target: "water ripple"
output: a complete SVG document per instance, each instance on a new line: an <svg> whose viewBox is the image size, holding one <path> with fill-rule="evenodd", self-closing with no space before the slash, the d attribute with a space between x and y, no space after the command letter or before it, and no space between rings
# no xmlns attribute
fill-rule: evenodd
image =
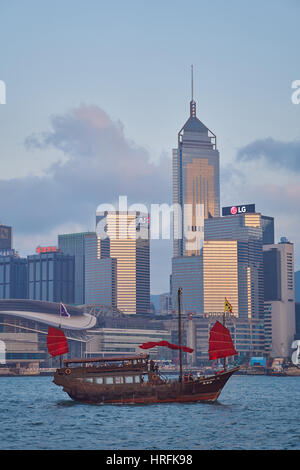
<svg viewBox="0 0 300 470"><path fill-rule="evenodd" d="M300 379L297 377L233 376L224 389L217 403L210 404L206 403L186 404L154 404L150 406L120 405L87 405L71 401L62 390L54 385L50 377L1 378L0 401L1 429L0 428L0 449L146 449L150 450L169 449L181 449L185 450L200 449L300 449L300 422L298 418L300 410L300 402L295 398L299 392Z"/></svg>

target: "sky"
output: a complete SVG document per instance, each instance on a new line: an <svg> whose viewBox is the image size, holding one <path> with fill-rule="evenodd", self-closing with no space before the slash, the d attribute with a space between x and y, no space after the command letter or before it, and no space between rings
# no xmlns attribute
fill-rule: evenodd
<svg viewBox="0 0 300 470"><path fill-rule="evenodd" d="M120 195L127 195L130 203L170 203L172 198L171 155L177 144L177 134L189 115L190 87L190 66L194 65L194 94L199 119L217 135L221 172L221 206L255 203L258 211L275 218L275 239L285 236L295 244L295 270L300 269L300 105L292 102L293 82L300 79L299 54L300 32L298 23L300 8L299 0L268 0L245 2L238 0L137 1L67 0L46 2L0 0L0 80L6 84L6 104L0 104L0 221L14 227L14 247L24 256L33 253L38 245L57 244L57 234L95 229L95 212L98 204L115 202ZM168 291L171 268L172 246L169 240L151 240L151 293L156 294Z"/></svg>

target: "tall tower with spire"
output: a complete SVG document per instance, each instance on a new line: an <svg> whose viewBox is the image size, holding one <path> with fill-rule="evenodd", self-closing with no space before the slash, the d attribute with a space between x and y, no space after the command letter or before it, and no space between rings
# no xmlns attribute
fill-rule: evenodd
<svg viewBox="0 0 300 470"><path fill-rule="evenodd" d="M190 116L178 134L178 147L173 150L173 204L182 209L174 218L174 236L173 253L174 257L182 256L199 255L203 238L203 223L199 224L200 219L220 216L220 193L219 170L219 153L216 146L216 136L196 117L196 102L194 101L193 66L191 66L191 89ZM194 239L194 243L189 242Z"/></svg>

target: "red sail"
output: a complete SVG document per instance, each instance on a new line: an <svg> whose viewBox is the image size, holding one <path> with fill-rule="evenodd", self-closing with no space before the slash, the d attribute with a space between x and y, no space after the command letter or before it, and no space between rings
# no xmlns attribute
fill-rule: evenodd
<svg viewBox="0 0 300 470"><path fill-rule="evenodd" d="M220 323L221 322L216 321L215 325L213 327L210 332L209 343L209 359L211 360L236 355L238 354L234 347L232 339L229 330Z"/></svg>
<svg viewBox="0 0 300 470"><path fill-rule="evenodd" d="M48 328L47 343L48 351L51 356L56 356L68 353L68 345L67 340L64 333L61 329L58 329L51 327Z"/></svg>
<svg viewBox="0 0 300 470"><path fill-rule="evenodd" d="M140 346L139 347L143 349L148 349L152 348L156 346L164 346L174 350L181 349L182 351L192 353L194 349L183 346L180 346L170 343L166 341L161 341L159 342L150 342L144 343Z"/></svg>

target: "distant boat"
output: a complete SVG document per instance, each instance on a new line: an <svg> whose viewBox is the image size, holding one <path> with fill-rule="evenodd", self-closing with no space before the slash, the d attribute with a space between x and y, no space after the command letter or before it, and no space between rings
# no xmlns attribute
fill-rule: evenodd
<svg viewBox="0 0 300 470"><path fill-rule="evenodd" d="M181 289L178 289L178 322L179 344L177 345L163 341L141 344L141 349L149 349L156 346L161 346L179 350L180 371L178 379L171 381L160 373L150 358L149 354L144 354L121 357L91 358L65 359L63 367L58 368L54 375L54 383L59 386L74 400L87 403L122 404L131 403L140 404L182 402L216 401L227 381L240 367L227 369L225 358L237 354L232 341L229 330L217 320L210 332L209 345L209 358L214 360L220 358L224 358L224 366L223 370L214 375L193 378L182 372L182 350L190 354L194 350L182 345L181 322ZM61 338L63 348L65 340ZM57 344L57 349L61 346Z"/></svg>
<svg viewBox="0 0 300 470"><path fill-rule="evenodd" d="M299 358L300 352L300 340L294 340L291 346L292 349L295 349L291 357L291 362L285 363L283 359L274 359L272 366L268 371L268 375L283 376L300 376L300 362Z"/></svg>

